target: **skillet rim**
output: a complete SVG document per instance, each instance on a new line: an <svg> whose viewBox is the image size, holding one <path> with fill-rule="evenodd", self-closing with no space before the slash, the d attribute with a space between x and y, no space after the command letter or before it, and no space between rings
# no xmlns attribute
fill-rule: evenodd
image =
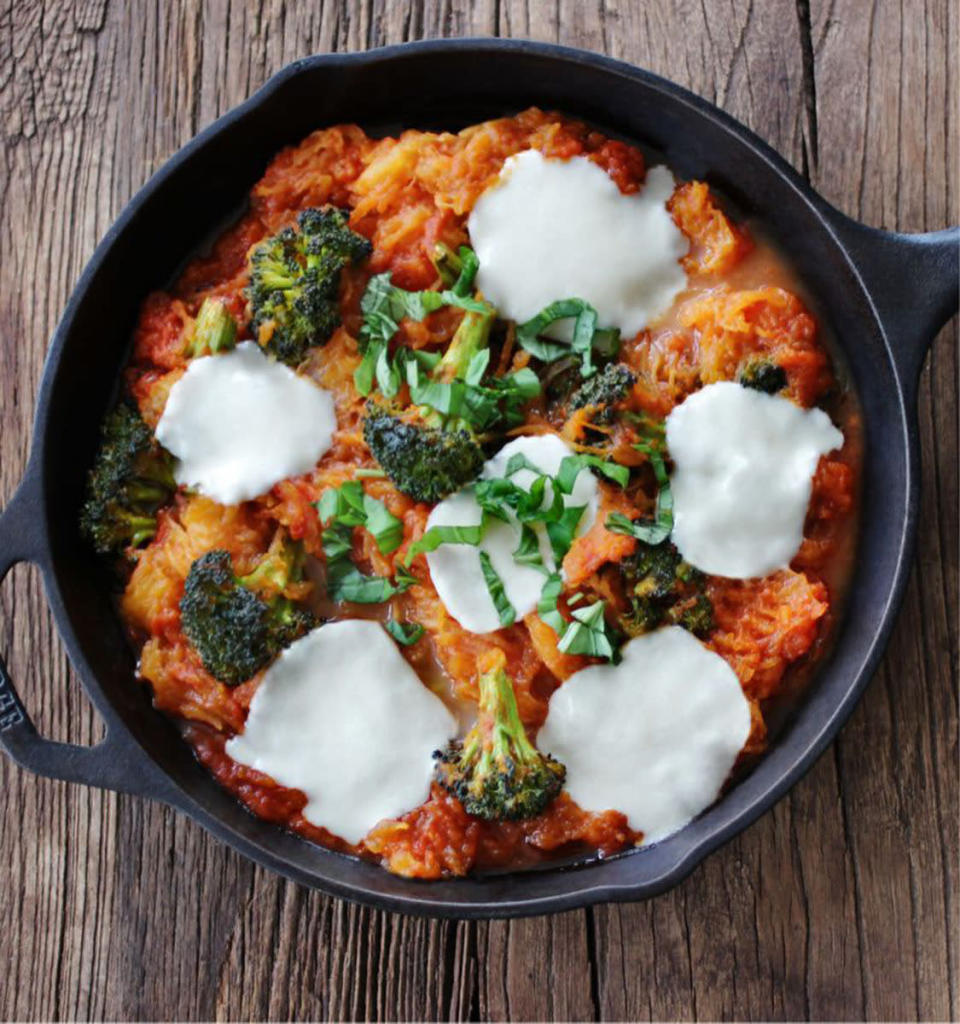
<svg viewBox="0 0 960 1024"><path fill-rule="evenodd" d="M297 60L276 73L256 93L207 127L166 162L133 197L103 238L80 277L57 328L44 365L33 428L33 442L22 489L32 490L43 508L41 550L33 553L43 570L47 593L61 637L89 695L109 724L111 733L118 728L125 743L167 780L168 792L154 793L190 815L225 842L268 867L308 885L388 909L423 914L464 917L512 916L568 909L604 901L624 901L653 895L677 884L709 853L744 829L778 800L813 764L848 717L874 671L894 623L894 613L902 597L914 544L918 494L916 436L895 352L871 292L838 229L833 210L769 145L721 110L679 86L649 72L605 56L576 49L529 41L466 38L401 44L357 53L316 55ZM377 893L364 884L344 885L291 864L265 846L244 837L211 813L168 776L118 715L91 670L70 621L49 537L47 491L43 476L50 440L47 428L51 398L63 350L69 342L76 311L110 250L136 217L144 202L207 142L269 100L289 80L314 67L390 62L410 55L453 52L514 53L533 56L563 65L567 62L589 65L677 99L693 116L705 117L749 149L791 188L794 200L806 204L859 284L890 361L897 399L897 433L905 439L905 517L899 534L887 540L890 547L896 546L896 558L880 621L841 700L835 704L801 754L750 803L732 818L690 844L667 871L645 881L619 884L601 881L591 885L587 876L601 873L602 864L572 872L546 867L537 876L580 876L585 884L544 896L487 902L435 899L437 883L417 886L422 897ZM523 887L523 875L513 875L512 888Z"/></svg>

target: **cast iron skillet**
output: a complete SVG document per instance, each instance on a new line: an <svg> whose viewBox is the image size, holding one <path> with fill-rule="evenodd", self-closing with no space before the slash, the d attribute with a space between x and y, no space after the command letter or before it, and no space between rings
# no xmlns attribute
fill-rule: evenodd
<svg viewBox="0 0 960 1024"><path fill-rule="evenodd" d="M421 43L357 54L313 57L291 64L248 101L216 122L171 159L134 198L95 252L64 313L47 360L37 407L33 446L24 479L0 518L0 578L19 560L39 565L56 622L83 685L108 726L106 739L91 749L39 737L0 662L0 741L11 758L36 773L156 798L182 810L241 853L297 881L385 909L446 916L485 917L529 914L650 896L676 884L709 852L747 826L805 773L848 717L877 663L891 629L911 563L919 493L915 389L925 350L938 329L958 307L958 230L911 236L885 233L852 222L821 199L762 141L711 105L654 75L597 55L523 41L459 40ZM822 668L803 707L757 768L709 811L671 839L602 863L495 877L420 883L391 876L379 867L324 850L251 816L200 767L170 722L151 708L146 688L133 684L134 663L109 599L104 572L77 536L76 522L84 478L143 297L174 274L184 257L234 214L274 153L320 126L356 121L375 134L413 126L455 128L532 105L563 110L659 150L681 177L704 179L762 221L788 251L847 356L863 406L866 434L862 535L846 622L831 660Z"/></svg>

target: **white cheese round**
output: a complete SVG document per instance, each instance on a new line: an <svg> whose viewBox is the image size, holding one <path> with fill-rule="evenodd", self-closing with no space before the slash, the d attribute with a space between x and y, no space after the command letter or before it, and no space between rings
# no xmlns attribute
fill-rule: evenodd
<svg viewBox="0 0 960 1024"><path fill-rule="evenodd" d="M572 675L551 697L547 718L537 737L537 747L559 759L567 767L566 789L581 808L594 811L617 810L625 815L632 829L643 832L643 843L659 841L682 828L716 799L751 731L750 706L730 665L681 627L670 626L631 640L623 647L621 663L592 666Z"/></svg>
<svg viewBox="0 0 960 1024"><path fill-rule="evenodd" d="M487 633L501 628L499 617L483 576L479 553L484 550L504 585L506 596L514 608L518 620L536 608L545 579L544 574L533 567L518 564L513 557L521 538L520 524L512 520L508 523L493 521L479 546L443 545L426 556L432 581L447 611L465 629L474 633ZM563 458L575 453L560 437L551 434L518 438L506 445L484 465L481 476L486 479L503 478L512 455L522 454L547 475L556 476ZM481 523L481 510L472 488L468 487L440 502L432 511L427 522L427 529L442 525L471 526ZM588 530L596 516L598 492L596 479L589 470L581 470L570 494L563 497L566 506L586 506L577 533ZM535 525L544 566L551 571L556 567L543 526ZM509 478L527 490L537 476L529 470L521 470ZM552 499L552 488L548 483L544 501L548 505Z"/></svg>
<svg viewBox="0 0 960 1024"><path fill-rule="evenodd" d="M432 753L457 734L457 722L440 699L425 687L378 622L347 620L322 625L291 645L268 669L251 702L244 732L226 743L226 752L235 760L268 775L281 785L302 790L309 800L303 811L305 819L356 845L381 820L402 815L423 803L428 797L433 770Z"/></svg>
<svg viewBox="0 0 960 1024"><path fill-rule="evenodd" d="M282 364L267 357L256 343L244 342L228 353L194 359L182 377L173 385L156 431L157 440L176 457L175 480L227 505L257 498L283 479L310 471L329 448L336 425L333 396Z"/></svg>
<svg viewBox="0 0 960 1024"><path fill-rule="evenodd" d="M784 397L767 395L732 382L721 382L705 386L672 410L666 421L666 442L675 466L671 479L674 504L673 541L686 561L707 573L734 578L761 577L788 566L799 548L814 475L820 457L843 445L843 436L821 409L802 409Z"/></svg>
<svg viewBox="0 0 960 1024"><path fill-rule="evenodd" d="M586 158L545 159L538 151L528 150L506 160L498 182L479 197L467 222L470 238L479 260L478 287L504 316L524 323L556 299L581 298L597 308L601 327L618 327L627 336L632 336L667 311L688 281L679 260L687 253L690 245L665 206L674 189L674 180L667 167L650 168L641 192L625 196L606 172Z"/></svg>

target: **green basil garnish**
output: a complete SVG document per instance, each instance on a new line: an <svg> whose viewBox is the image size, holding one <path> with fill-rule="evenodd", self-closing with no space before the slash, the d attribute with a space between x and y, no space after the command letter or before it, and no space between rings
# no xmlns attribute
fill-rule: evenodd
<svg viewBox="0 0 960 1024"><path fill-rule="evenodd" d="M415 643L424 635L425 631L424 627L419 624L413 624L405 625L395 620L391 619L384 623L385 628L396 641L404 646L409 646Z"/></svg>
<svg viewBox="0 0 960 1024"><path fill-rule="evenodd" d="M517 341L525 350L545 362L551 362L570 354L571 350L580 357L581 375L585 377L591 376L596 369L592 361L593 351L596 346L604 356L615 355L619 344L619 332L614 329L598 330L598 314L595 308L582 299L570 298L556 301L547 306L531 319L517 326ZM553 323L570 319L575 319L572 342L567 342L541 337L544 331Z"/></svg>
<svg viewBox="0 0 960 1024"><path fill-rule="evenodd" d="M506 595L503 582L492 565L490 558L486 551L480 550L479 555L481 569L489 593L498 614L501 627L507 627L514 623L516 616L516 612Z"/></svg>
<svg viewBox="0 0 960 1024"><path fill-rule="evenodd" d="M401 520L391 514L382 502L365 493L360 481L348 481L339 487L326 490L316 504L318 517L325 526L321 535L321 541L326 561L326 588L332 600L362 603L381 603L406 589L409 583L363 574L352 562L352 529L363 526L373 536L381 553L388 554L399 548L403 538L403 525Z"/></svg>

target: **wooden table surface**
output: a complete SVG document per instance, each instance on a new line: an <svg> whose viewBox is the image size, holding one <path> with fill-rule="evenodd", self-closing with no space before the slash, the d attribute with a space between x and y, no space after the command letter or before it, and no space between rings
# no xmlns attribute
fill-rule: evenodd
<svg viewBox="0 0 960 1024"><path fill-rule="evenodd" d="M924 372L919 404L923 483L918 559L897 629L880 671L837 742L787 798L670 893L648 902L511 922L439 923L374 912L305 890L255 867L164 806L32 777L0 758L0 1015L17 1019L428 1018L590 1019L655 1018L954 1018L958 1015L957 516L957 339L955 324L938 338ZM767 139L836 206L871 225L908 230L939 229L958 217L958 8L947 1L759 0L446 0L442 2L229 0L5 0L0 18L0 501L9 498L25 463L46 343L87 258L131 195L181 145L294 57L441 35L510 35L566 43L609 53L663 74L718 104ZM21 565L0 590L0 647L40 728L54 738L90 742L100 732L53 628L35 571Z"/></svg>

